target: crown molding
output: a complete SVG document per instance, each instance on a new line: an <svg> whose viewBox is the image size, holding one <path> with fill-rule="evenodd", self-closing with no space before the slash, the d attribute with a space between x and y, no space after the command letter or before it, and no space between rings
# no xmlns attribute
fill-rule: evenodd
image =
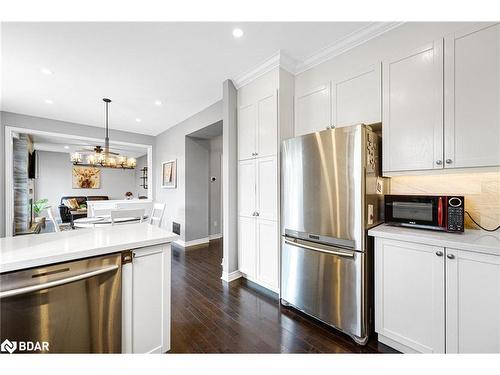
<svg viewBox="0 0 500 375"><path fill-rule="evenodd" d="M292 58L284 53L284 52L280 50L254 68L232 80L237 90L259 77L278 67L280 67L286 70L292 74L295 74L295 69L297 62Z"/></svg>
<svg viewBox="0 0 500 375"><path fill-rule="evenodd" d="M402 25L405 22L374 22L370 24L358 30L357 30L327 47L310 56L296 65L295 74L299 74L335 57L344 53L381 35Z"/></svg>
<svg viewBox="0 0 500 375"><path fill-rule="evenodd" d="M303 61L298 61L294 59L280 50L254 68L237 77L232 80L237 90L244 86L275 68L279 67L294 75L302 73L324 62L344 53L381 35L402 25L405 22L373 22L368 25L351 33L335 42L329 46L308 57Z"/></svg>

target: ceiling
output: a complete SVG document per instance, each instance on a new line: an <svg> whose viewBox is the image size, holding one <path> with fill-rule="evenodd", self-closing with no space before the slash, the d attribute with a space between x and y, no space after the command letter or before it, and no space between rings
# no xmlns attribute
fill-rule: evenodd
<svg viewBox="0 0 500 375"><path fill-rule="evenodd" d="M105 22L101 23L16 23L2 23L2 95L1 110L60 120L97 126L104 126L104 105L101 99L106 96L113 100L110 106L110 128L152 135L156 135L222 98L222 83L225 79L238 77L254 68L280 50L295 61L304 61L316 53L359 33L374 23L363 22L231 23L218 22L180 23ZM241 28L245 34L239 39L233 37L232 30L236 27ZM43 74L42 69L47 69L53 74ZM154 104L158 99L162 105Z"/></svg>

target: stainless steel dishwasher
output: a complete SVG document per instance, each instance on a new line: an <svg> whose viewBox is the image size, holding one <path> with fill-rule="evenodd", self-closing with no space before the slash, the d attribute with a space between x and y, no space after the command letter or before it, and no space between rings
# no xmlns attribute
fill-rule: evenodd
<svg viewBox="0 0 500 375"><path fill-rule="evenodd" d="M15 352L22 352L22 347L19 343L33 342L38 343L46 342L50 353L121 353L121 253L104 256L1 274L0 279L0 342L7 340L15 346ZM47 350L36 350L33 352L47 352Z"/></svg>

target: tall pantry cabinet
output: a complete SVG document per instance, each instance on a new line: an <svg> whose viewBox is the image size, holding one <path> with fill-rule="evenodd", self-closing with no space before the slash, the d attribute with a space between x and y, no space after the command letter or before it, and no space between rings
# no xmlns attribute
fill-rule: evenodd
<svg viewBox="0 0 500 375"><path fill-rule="evenodd" d="M238 108L237 112L238 132L238 252L239 270L247 279L275 292L279 292L279 249L280 225L279 221L280 173L280 144L282 140L293 137L293 105L294 77L280 68L276 68L238 89Z"/></svg>

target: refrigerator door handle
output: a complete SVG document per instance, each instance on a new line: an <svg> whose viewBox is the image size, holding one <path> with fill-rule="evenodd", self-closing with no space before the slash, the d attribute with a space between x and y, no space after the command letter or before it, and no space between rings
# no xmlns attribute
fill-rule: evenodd
<svg viewBox="0 0 500 375"><path fill-rule="evenodd" d="M342 257L354 258L355 254L354 252L348 252L333 250L329 250L308 245L302 242L295 241L285 238L284 241L288 244L294 246L299 247L310 250L329 254L331 255L344 256Z"/></svg>

